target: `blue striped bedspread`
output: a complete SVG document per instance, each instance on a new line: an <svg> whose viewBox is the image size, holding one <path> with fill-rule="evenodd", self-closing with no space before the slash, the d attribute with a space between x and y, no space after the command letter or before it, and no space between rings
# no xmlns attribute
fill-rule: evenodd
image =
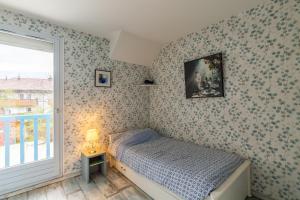
<svg viewBox="0 0 300 200"><path fill-rule="evenodd" d="M220 185L243 163L244 159L237 155L214 149L165 137L158 137L149 137L149 140L144 140L140 143L130 141L129 143L127 138L124 143L118 141L119 145L116 152L116 158L131 168L138 173L143 175L149 179L165 187L183 199L190 200L203 200L215 189Z"/></svg>

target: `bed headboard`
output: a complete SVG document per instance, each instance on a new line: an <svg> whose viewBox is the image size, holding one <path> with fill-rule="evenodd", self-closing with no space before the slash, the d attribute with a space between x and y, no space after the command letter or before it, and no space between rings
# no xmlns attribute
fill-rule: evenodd
<svg viewBox="0 0 300 200"><path fill-rule="evenodd" d="M112 137L123 133L129 130L127 129L123 130L122 130L111 133L108 134L106 139L109 146L112 142Z"/></svg>
<svg viewBox="0 0 300 200"><path fill-rule="evenodd" d="M107 137L108 145L110 145L112 141L112 136L111 135L113 134L109 134Z"/></svg>

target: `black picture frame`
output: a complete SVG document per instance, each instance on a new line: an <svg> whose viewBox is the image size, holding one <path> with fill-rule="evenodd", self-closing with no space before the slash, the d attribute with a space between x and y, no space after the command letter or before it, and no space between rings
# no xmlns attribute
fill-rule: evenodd
<svg viewBox="0 0 300 200"><path fill-rule="evenodd" d="M211 55L192 60L184 63L185 82L186 92L186 98L197 98L220 97L224 97L224 87L223 68L223 64L222 53L218 53Z"/></svg>
<svg viewBox="0 0 300 200"><path fill-rule="evenodd" d="M102 70L98 69L95 69L95 79L94 83L95 87L105 87L110 88L111 86L111 71Z"/></svg>

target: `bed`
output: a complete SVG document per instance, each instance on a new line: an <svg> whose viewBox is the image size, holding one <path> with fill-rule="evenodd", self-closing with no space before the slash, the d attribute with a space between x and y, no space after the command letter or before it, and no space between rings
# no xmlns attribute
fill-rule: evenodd
<svg viewBox="0 0 300 200"><path fill-rule="evenodd" d="M119 171L154 199L173 200L242 200L251 195L250 192L250 162L235 154L224 152L225 151L211 149L203 146L181 141L167 137L163 137L151 129L138 129L110 135L108 153L111 166L115 166Z"/></svg>

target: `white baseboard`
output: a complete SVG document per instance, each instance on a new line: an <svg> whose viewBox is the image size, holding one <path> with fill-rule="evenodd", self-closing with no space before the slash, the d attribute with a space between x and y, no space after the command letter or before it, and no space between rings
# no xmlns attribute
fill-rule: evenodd
<svg viewBox="0 0 300 200"><path fill-rule="evenodd" d="M252 195L262 200L275 200L271 198L260 193L255 193Z"/></svg>
<svg viewBox="0 0 300 200"><path fill-rule="evenodd" d="M44 182L30 187L24 188L20 190L18 190L14 192L8 193L0 196L0 199L4 199L7 198L23 193L39 188L44 187L51 184L62 181L69 178L75 177L80 175L80 171L76 172L75 172L63 175L64 176L55 179Z"/></svg>

